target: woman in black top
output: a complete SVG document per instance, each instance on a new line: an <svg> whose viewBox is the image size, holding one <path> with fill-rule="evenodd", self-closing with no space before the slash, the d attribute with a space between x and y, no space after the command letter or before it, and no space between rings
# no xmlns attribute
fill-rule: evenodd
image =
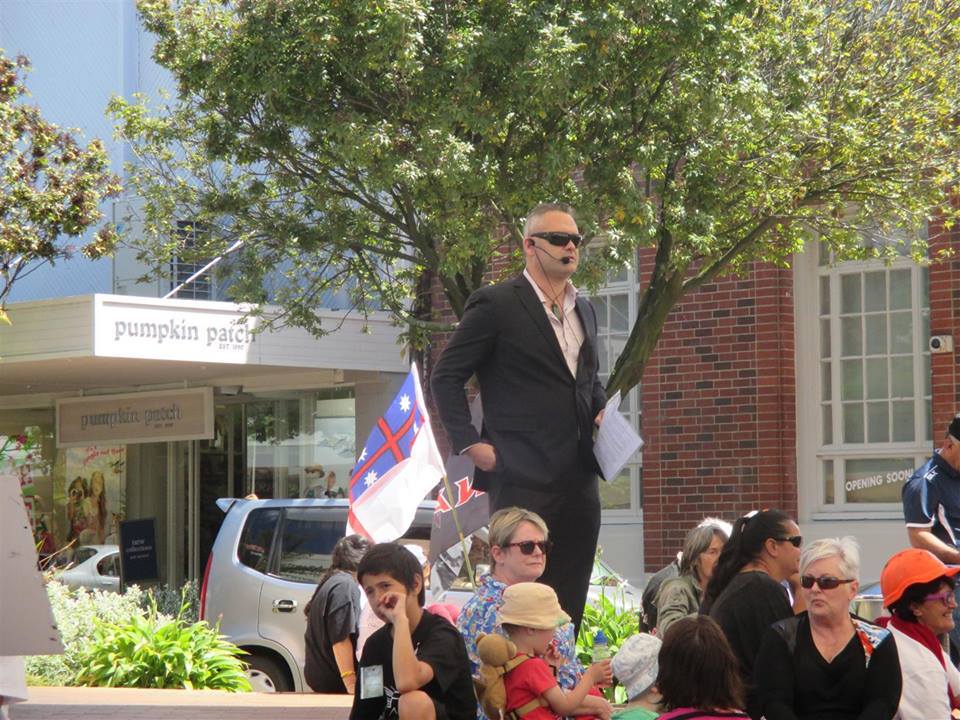
<svg viewBox="0 0 960 720"><path fill-rule="evenodd" d="M719 624L737 657L741 676L746 686L747 708L751 709L755 697L751 681L755 660L763 634L772 623L792 616L794 611L782 582L798 574L801 538L797 524L785 514L774 509L747 514L735 521L730 539L723 548L712 576L705 590L700 612L709 615Z"/></svg>
<svg viewBox="0 0 960 720"><path fill-rule="evenodd" d="M360 535L350 535L338 541L332 552L331 565L320 578L317 589L304 611L307 616L307 629L305 633L305 680L316 693L354 694L356 682L356 648L357 627L360 610L360 591L356 579L356 571L360 561L371 543Z"/></svg>
<svg viewBox="0 0 960 720"><path fill-rule="evenodd" d="M754 679L757 689L757 705L752 717L772 720L890 720L896 714L901 692L901 677L896 645L889 631L850 615L849 607L858 590L859 549L852 538L816 540L804 552L801 559L801 591L809 611L775 624L765 633L756 661Z"/></svg>

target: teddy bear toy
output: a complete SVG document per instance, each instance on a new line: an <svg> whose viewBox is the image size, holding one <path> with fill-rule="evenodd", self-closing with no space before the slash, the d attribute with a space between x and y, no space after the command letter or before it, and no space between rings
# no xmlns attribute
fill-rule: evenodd
<svg viewBox="0 0 960 720"><path fill-rule="evenodd" d="M517 655L516 645L508 639L499 634L479 634L477 642L477 649L480 660L479 676L476 680L476 690L484 712L488 718L499 718L506 705L506 694L503 676L517 664L508 665Z"/></svg>

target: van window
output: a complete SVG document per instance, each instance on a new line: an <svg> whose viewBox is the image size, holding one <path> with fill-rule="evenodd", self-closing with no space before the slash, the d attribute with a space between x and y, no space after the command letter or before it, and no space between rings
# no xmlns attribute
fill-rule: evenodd
<svg viewBox="0 0 960 720"><path fill-rule="evenodd" d="M258 509L250 512L240 539L238 550L238 560L243 564L259 572L266 573L267 569L270 550L280 516L280 509Z"/></svg>
<svg viewBox="0 0 960 720"><path fill-rule="evenodd" d="M315 507L317 508L287 508L282 530L277 575L285 579L297 582L316 583L323 571L329 567L333 548L338 540L344 536L347 517L347 508Z"/></svg>

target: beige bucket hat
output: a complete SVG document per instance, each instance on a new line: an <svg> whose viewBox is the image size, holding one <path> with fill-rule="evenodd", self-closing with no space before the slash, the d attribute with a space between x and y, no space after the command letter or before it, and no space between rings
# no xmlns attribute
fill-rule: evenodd
<svg viewBox="0 0 960 720"><path fill-rule="evenodd" d="M570 616L561 608L555 591L547 585L533 582L523 582L506 587L503 596L503 601L498 614L500 623L540 629L553 629L571 621Z"/></svg>

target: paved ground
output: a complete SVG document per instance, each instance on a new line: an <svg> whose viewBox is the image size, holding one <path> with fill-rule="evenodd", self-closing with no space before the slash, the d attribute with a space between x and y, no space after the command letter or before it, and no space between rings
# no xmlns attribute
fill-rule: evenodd
<svg viewBox="0 0 960 720"><path fill-rule="evenodd" d="M150 690L115 688L72 688L30 687L30 701L10 707L11 720L65 720L69 718L107 720L232 720L344 720L348 717L351 699L346 696L307 694L268 694L250 693L234 694L215 691Z"/></svg>

